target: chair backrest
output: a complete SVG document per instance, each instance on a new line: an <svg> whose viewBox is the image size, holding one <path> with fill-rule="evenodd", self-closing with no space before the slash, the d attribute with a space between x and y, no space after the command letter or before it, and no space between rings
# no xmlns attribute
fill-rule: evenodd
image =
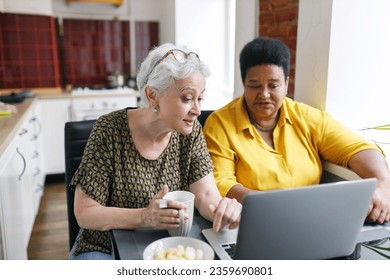
<svg viewBox="0 0 390 280"><path fill-rule="evenodd" d="M201 123L202 127L204 126L205 122L210 114L214 111L212 110L203 110L202 109L201 114L198 118L199 122Z"/></svg>
<svg viewBox="0 0 390 280"><path fill-rule="evenodd" d="M65 181L66 187L67 207L68 221L69 243L69 248L71 249L74 243L79 231L79 226L75 217L74 212L74 191L68 186L81 161L85 146L89 137L91 131L96 120L88 120L86 121L77 121L69 122L65 123Z"/></svg>

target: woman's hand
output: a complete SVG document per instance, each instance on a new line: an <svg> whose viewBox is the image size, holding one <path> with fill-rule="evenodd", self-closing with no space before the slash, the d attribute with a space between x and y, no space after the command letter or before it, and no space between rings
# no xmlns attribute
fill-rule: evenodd
<svg viewBox="0 0 390 280"><path fill-rule="evenodd" d="M143 223L145 227L151 227L157 229L165 229L178 228L180 225L179 212L178 210L185 208L185 204L177 201L167 200L167 207L163 208L160 208L160 201L162 201L164 196L168 193L169 189L167 185L164 185L162 189L154 196L151 202L148 207L144 209L142 213L142 217Z"/></svg>
<svg viewBox="0 0 390 280"><path fill-rule="evenodd" d="M221 199L217 206L212 205L214 204L209 205L209 209L210 213L213 218L213 230L218 231L224 229L227 225L230 230L235 228L239 225L241 214L242 206L235 198L231 199L226 197Z"/></svg>
<svg viewBox="0 0 390 280"><path fill-rule="evenodd" d="M384 156L380 151L374 150L364 150L351 157L348 163L348 167L350 168L362 178L377 178L377 186L373 195L370 208L368 212L367 221L370 222L382 223L390 221L390 174L387 162Z"/></svg>
<svg viewBox="0 0 390 280"><path fill-rule="evenodd" d="M235 228L239 225L242 207L242 205L234 198L221 197L216 185L213 174L212 172L207 175L190 186L190 191L195 194L195 205L201 215L206 219L213 222L213 228L215 231L219 231L223 229L227 226L231 229Z"/></svg>
<svg viewBox="0 0 390 280"><path fill-rule="evenodd" d="M382 184L378 181L378 185L373 195L370 208L368 212L367 222L371 222L382 223L389 222L390 220L390 185Z"/></svg>

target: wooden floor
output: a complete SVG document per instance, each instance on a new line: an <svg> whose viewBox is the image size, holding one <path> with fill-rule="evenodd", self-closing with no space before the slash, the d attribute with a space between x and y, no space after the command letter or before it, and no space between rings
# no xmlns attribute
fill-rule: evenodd
<svg viewBox="0 0 390 280"><path fill-rule="evenodd" d="M65 186L64 179L63 181L64 175L52 176L46 180L45 190L41 202L39 211L36 218L28 249L28 259L35 260L64 260L68 258L69 247L68 246L68 235L67 212Z"/></svg>

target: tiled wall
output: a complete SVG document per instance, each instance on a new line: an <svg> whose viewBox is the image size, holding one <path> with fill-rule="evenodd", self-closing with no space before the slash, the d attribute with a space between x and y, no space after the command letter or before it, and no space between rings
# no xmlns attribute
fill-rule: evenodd
<svg viewBox="0 0 390 280"><path fill-rule="evenodd" d="M0 14L0 88L15 88L38 87L53 87L58 86L60 82L59 71L59 64L57 48L57 39L55 29L55 22L52 17L32 15Z"/></svg>
<svg viewBox="0 0 390 280"><path fill-rule="evenodd" d="M60 26L55 18L48 16L22 15L16 14L0 14L0 89L15 88L60 87L65 88L67 84L81 86L102 85L107 84L107 76L117 71L129 76L130 68L130 28L129 21L64 19ZM137 63L139 63L150 48L158 44L158 22L137 22L135 27L136 31L136 45Z"/></svg>
<svg viewBox="0 0 390 280"><path fill-rule="evenodd" d="M91 20L67 19L63 21L63 60L65 67L65 75L66 83L74 85L85 85L102 84L106 83L106 77L117 70L125 75L129 75L130 67L130 58L129 21Z"/></svg>

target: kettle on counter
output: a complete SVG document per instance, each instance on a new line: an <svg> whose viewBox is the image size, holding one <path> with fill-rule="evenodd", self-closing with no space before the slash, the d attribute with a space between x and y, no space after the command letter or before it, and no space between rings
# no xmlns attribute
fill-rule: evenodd
<svg viewBox="0 0 390 280"><path fill-rule="evenodd" d="M119 71L117 71L107 77L109 87L120 87L124 86L124 75Z"/></svg>

